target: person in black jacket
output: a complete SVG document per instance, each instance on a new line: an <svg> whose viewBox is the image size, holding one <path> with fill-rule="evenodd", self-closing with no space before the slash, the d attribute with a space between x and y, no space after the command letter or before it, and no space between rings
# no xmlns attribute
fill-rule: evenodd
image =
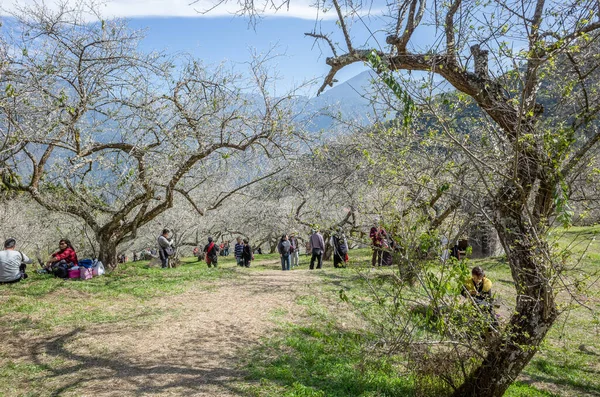
<svg viewBox="0 0 600 397"><path fill-rule="evenodd" d="M248 268L253 258L252 248L249 243L249 239L244 239L243 241L244 243L244 247L242 253L242 255L243 265Z"/></svg>
<svg viewBox="0 0 600 397"><path fill-rule="evenodd" d="M330 239L330 243L334 250L333 254L334 268L342 268L346 266L347 259L348 255L348 245L347 240L345 236L341 230L338 230L337 233L333 233Z"/></svg>
<svg viewBox="0 0 600 397"><path fill-rule="evenodd" d="M283 271L290 270L290 253L291 245L287 235L283 235L279 243L277 248L280 255L282 268Z"/></svg>
<svg viewBox="0 0 600 397"><path fill-rule="evenodd" d="M203 252L206 253L206 262L209 268L212 266L217 267L218 263L219 248L218 247L214 242L212 238L213 237L208 237L208 244L204 246Z"/></svg>

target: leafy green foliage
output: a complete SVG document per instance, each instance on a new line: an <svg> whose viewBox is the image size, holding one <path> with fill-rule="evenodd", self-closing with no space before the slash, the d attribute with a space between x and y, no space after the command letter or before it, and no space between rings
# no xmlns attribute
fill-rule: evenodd
<svg viewBox="0 0 600 397"><path fill-rule="evenodd" d="M416 107L414 102L410 95L395 78L392 71L390 71L386 64L382 60L377 51L373 50L367 58L367 62L379 75L382 80L392 92L395 96L403 105L403 125L406 127L410 126Z"/></svg>

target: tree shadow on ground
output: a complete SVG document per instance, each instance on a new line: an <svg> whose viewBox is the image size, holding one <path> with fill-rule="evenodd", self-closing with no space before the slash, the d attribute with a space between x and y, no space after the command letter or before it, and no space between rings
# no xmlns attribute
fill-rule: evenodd
<svg viewBox="0 0 600 397"><path fill-rule="evenodd" d="M538 382L560 386L564 386L574 391L575 395L588 396L600 396L600 385L596 379L600 379L600 371L590 368L575 366L563 365L543 359L536 359L530 364L530 368L526 369L526 374L527 380L522 380L523 383L530 384ZM591 378L597 381L590 381L587 376L584 377L582 373L590 374Z"/></svg>
<svg viewBox="0 0 600 397"><path fill-rule="evenodd" d="M30 349L31 359L35 364L44 369L40 379L35 379L45 385L51 396L60 396L73 391L96 395L159 395L173 393L180 395L203 395L207 396L224 395L245 395L234 383L244 376L241 371L216 365L192 366L181 361L182 353L203 355L213 353L190 349L190 345L182 346L161 360L149 360L145 357L132 358L129 354L110 353L106 354L94 354L80 346L86 333L81 327L35 343Z"/></svg>

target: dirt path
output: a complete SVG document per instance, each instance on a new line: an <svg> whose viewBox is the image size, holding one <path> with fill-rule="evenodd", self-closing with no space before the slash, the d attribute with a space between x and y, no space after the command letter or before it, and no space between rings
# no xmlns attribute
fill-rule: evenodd
<svg viewBox="0 0 600 397"><path fill-rule="evenodd" d="M43 388L50 391L50 395L103 396L235 396L241 395L240 382L244 375L239 366L241 353L258 342L260 337L267 336L275 326L272 320L274 313L285 313L286 321L302 314L302 308L295 303L295 297L308 293L308 284L318 282L318 277L306 270L289 272L271 271L249 273L233 280L220 281L215 288L207 291L202 285L195 286L183 294L154 300L151 304L173 313L145 323L89 327L84 330L77 329L42 340L30 347L30 359L36 363L45 365L51 373L44 382L51 382Z"/></svg>

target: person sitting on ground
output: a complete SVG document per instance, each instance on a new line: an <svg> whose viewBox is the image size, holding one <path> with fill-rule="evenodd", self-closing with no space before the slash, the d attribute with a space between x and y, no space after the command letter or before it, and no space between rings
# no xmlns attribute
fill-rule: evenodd
<svg viewBox="0 0 600 397"><path fill-rule="evenodd" d="M218 263L218 261L219 249L217 244L215 244L212 237L208 237L208 244L204 247L203 251L206 255L206 262L209 268L212 266L217 267Z"/></svg>
<svg viewBox="0 0 600 397"><path fill-rule="evenodd" d="M471 277L465 280L461 294L466 297L470 298L474 304L481 308L489 315L492 322L492 327L497 328L498 323L493 309L492 294L492 281L486 277L482 268L478 266L472 268Z"/></svg>
<svg viewBox="0 0 600 397"><path fill-rule="evenodd" d="M47 262L46 268L48 269L54 267L60 263L64 263L69 268L78 265L78 259L74 248L70 241L66 239L59 240L59 250L52 254L51 253L51 257Z"/></svg>
<svg viewBox="0 0 600 397"><path fill-rule="evenodd" d="M4 250L0 251L0 284L6 284L15 283L27 278L27 274L25 273L26 265L32 263L32 260L19 251L15 251L16 241L14 238L9 238L4 243Z"/></svg>
<svg viewBox="0 0 600 397"><path fill-rule="evenodd" d="M59 250L53 253L47 261L43 269L37 271L40 273L54 273L58 277L66 277L67 269L78 265L78 259L75 250L70 241L66 239L59 240Z"/></svg>

